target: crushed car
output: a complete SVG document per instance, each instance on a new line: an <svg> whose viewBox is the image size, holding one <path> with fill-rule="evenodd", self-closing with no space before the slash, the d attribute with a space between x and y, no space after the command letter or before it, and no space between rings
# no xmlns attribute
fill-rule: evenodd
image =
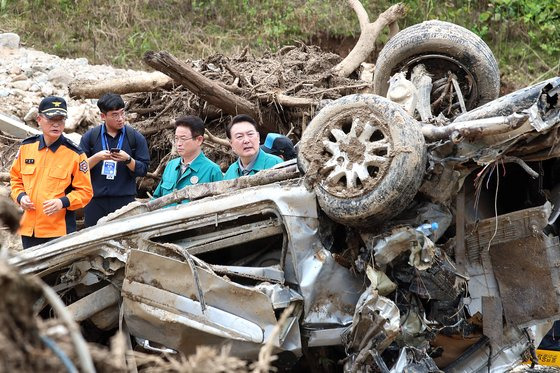
<svg viewBox="0 0 560 373"><path fill-rule="evenodd" d="M22 252L10 258L10 264L46 280L62 296L75 320L98 333L125 328L140 347L158 352L191 354L198 345L232 344L231 354L248 359L255 358L263 344L271 340L276 352L290 360L327 347L340 354L340 364L345 372L438 372L502 372L528 359L536 360L535 349L553 320L560 318L560 256L557 219L560 212L558 169L560 106L560 78L553 78L499 98L499 74L494 56L480 38L464 28L437 20L406 28L389 41L379 57L374 79L375 94L355 94L327 103L307 126L300 142L297 162L288 162L254 176L188 187L147 203L133 203L102 219L97 225ZM286 322L274 331L282 311L291 310ZM168 206L185 198L191 203Z"/></svg>

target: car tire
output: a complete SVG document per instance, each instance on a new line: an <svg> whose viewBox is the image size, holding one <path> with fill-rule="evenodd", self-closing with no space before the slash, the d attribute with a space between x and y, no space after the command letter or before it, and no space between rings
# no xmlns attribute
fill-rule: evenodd
<svg viewBox="0 0 560 373"><path fill-rule="evenodd" d="M342 224L353 226L366 226L372 223L385 221L401 212L413 199L422 181L426 164L426 147L420 124L409 115L397 104L385 98L371 94L356 94L343 97L332 102L322 109L313 119L303 133L299 146L298 163L306 174L306 180L314 189L320 206L329 217Z"/></svg>
<svg viewBox="0 0 560 373"><path fill-rule="evenodd" d="M425 65L434 82L439 79L447 76L448 71L455 73L458 79L465 101L467 111L493 100L499 96L500 80L498 65L495 58L487 44L474 33L460 26L446 22L434 20L414 25L401 31L388 41L378 56L374 77L374 93L385 97L389 87L389 80L396 72L406 72L406 77L410 79L412 68L421 63ZM437 97L432 97L432 103ZM434 115L438 116L437 110Z"/></svg>

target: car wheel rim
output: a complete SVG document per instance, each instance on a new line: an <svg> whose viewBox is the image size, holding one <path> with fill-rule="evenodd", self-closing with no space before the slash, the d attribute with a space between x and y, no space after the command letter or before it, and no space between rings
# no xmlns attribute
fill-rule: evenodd
<svg viewBox="0 0 560 373"><path fill-rule="evenodd" d="M355 115L326 129L322 142L327 159L321 172L324 178L320 186L330 194L348 198L361 195L374 188L385 173L391 161L390 154L391 143L385 127L380 125L369 112L368 115Z"/></svg>

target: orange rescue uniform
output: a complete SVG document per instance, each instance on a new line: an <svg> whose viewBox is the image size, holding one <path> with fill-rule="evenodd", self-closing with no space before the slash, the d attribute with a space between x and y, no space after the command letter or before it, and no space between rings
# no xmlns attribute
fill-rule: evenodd
<svg viewBox="0 0 560 373"><path fill-rule="evenodd" d="M84 152L76 145L63 136L49 146L45 144L43 135L36 135L23 141L10 171L11 183L11 196L18 204L24 195L28 195L35 206L35 210L25 210L21 220L20 235L41 238L59 237L72 232L76 230L76 220L74 211L87 205L93 196L93 192L87 158ZM64 208L48 217L43 211L43 201L60 198Z"/></svg>

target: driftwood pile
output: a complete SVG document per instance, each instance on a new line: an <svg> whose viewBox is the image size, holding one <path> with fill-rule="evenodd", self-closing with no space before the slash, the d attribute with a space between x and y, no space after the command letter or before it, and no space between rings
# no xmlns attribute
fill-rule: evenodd
<svg viewBox="0 0 560 373"><path fill-rule="evenodd" d="M182 61L167 52L146 52L143 62L159 72L147 73L144 77L132 79L119 79L100 82L75 81L69 85L69 93L74 98L96 98L109 91L125 95L131 125L139 130L147 139L151 150L152 162L148 176L139 182L140 194L153 191L168 160L173 157L172 140L175 117L186 114L198 115L206 122L207 130L204 152L224 170L235 159L225 135L225 126L235 114L250 114L260 124L261 142L269 131L287 135L296 143L310 120L321 107L329 101L349 94L372 91L371 64L364 63L370 56L375 46L375 41L385 26L389 27L390 36L398 32L397 20L404 16L404 6L397 3L379 16L375 22L370 23L367 13L359 1L348 0L349 5L355 10L359 20L362 33L355 47L346 58L302 43L281 48L277 52L255 58L247 48L238 56L230 57L215 55L205 60L191 61Z"/></svg>

